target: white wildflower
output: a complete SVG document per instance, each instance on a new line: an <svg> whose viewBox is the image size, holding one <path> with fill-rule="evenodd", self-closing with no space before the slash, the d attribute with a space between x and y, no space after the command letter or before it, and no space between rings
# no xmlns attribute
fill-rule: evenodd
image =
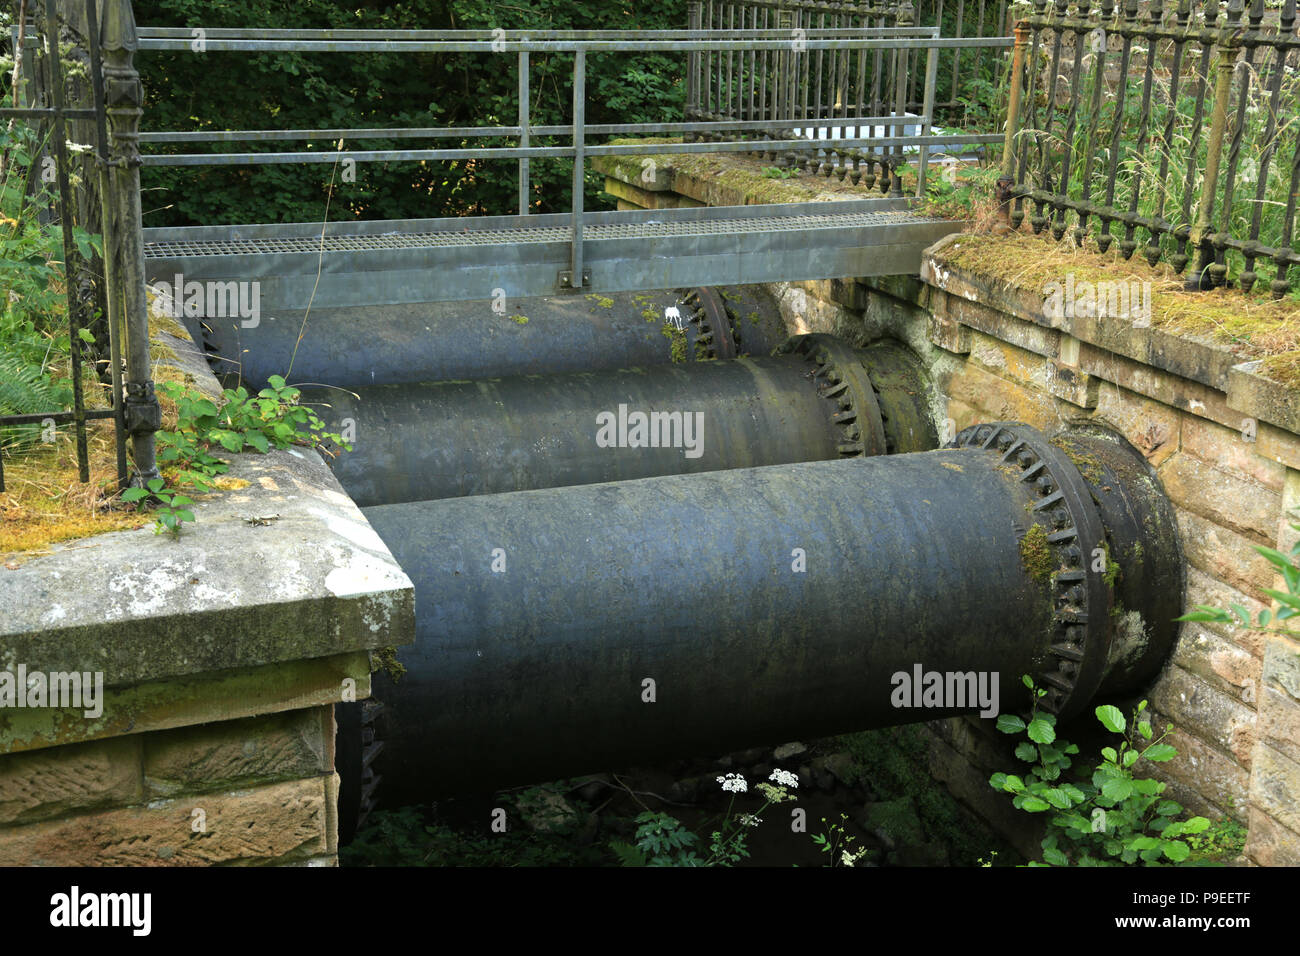
<svg viewBox="0 0 1300 956"><path fill-rule="evenodd" d="M780 785L798 789L798 775L778 768L773 771L768 779Z"/></svg>
<svg viewBox="0 0 1300 956"><path fill-rule="evenodd" d="M723 791L737 793L747 792L747 783L744 777L737 773L729 773L724 776L718 776L716 779L721 785Z"/></svg>
<svg viewBox="0 0 1300 956"><path fill-rule="evenodd" d="M757 827L761 822L760 818L753 814L743 814L738 817L739 822L743 825L748 826Z"/></svg>
<svg viewBox="0 0 1300 956"><path fill-rule="evenodd" d="M842 865L848 867L853 867L855 864L856 857L847 851L843 851L842 856Z"/></svg>

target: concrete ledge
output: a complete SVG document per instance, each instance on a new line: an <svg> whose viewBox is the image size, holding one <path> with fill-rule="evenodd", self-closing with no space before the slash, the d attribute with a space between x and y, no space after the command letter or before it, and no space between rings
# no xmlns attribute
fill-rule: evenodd
<svg viewBox="0 0 1300 956"><path fill-rule="evenodd" d="M336 654L410 642L414 633L414 599L412 583L315 452L292 449L232 457L229 477L249 483L245 488L206 495L193 508L197 521L184 525L179 541L146 527L68 543L0 575L0 670L103 672L106 687Z"/></svg>

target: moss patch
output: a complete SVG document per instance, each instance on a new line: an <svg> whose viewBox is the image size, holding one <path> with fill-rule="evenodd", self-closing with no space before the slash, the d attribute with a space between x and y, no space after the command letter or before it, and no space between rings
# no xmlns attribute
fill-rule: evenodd
<svg viewBox="0 0 1300 956"><path fill-rule="evenodd" d="M1049 282L1062 282L1067 273L1073 273L1076 282L1151 282L1151 327L1223 346L1244 359L1264 359L1263 373L1269 378L1294 388L1300 384L1300 292L1276 301L1259 285L1250 293L1227 288L1195 293L1182 287L1186 276L1177 274L1166 262L1151 266L1138 255L1124 261L1115 246L1105 254L1075 246L1069 236L1059 243L1049 237L1018 233L1004 236L964 235L945 251L944 258L958 268L999 278L1013 286L1041 292ZM1108 320L1129 325L1129 321L1119 317Z"/></svg>
<svg viewBox="0 0 1300 956"><path fill-rule="evenodd" d="M1049 581L1056 568L1046 530L1040 525L1034 524L1020 541L1020 551L1023 565L1032 578L1041 581Z"/></svg>

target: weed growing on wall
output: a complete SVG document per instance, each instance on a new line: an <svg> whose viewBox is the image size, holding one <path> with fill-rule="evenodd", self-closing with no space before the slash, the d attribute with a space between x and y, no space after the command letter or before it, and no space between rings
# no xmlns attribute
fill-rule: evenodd
<svg viewBox="0 0 1300 956"><path fill-rule="evenodd" d="M1162 763L1177 757L1177 750L1165 741L1172 726L1156 737L1144 699L1128 719L1113 705L1098 706L1094 713L1106 729L1122 736L1118 746L1103 747L1100 762L1088 780L1066 777L1080 748L1056 736L1056 715L1040 712L1037 705L1046 692L1025 675L1023 679L1034 699L1027 720L1004 712L996 722L1000 732L1025 735L1027 739L1017 745L1015 755L1031 767L1024 775L996 773L988 781L994 789L1013 794L1013 806L1028 813L1051 813L1047 836L1042 840L1043 860L1029 866L1102 866L1179 864L1188 861L1194 847L1190 839L1209 830L1211 821L1198 815L1179 821L1185 809L1176 801L1161 797L1167 785L1157 780L1136 777L1132 769L1141 759Z"/></svg>

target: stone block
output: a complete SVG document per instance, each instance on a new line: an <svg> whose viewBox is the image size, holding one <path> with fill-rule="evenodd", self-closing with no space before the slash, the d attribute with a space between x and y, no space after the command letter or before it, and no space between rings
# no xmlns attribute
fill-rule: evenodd
<svg viewBox="0 0 1300 956"><path fill-rule="evenodd" d="M53 866L126 866L259 865L328 854L326 837L328 792L325 778L319 777L279 783L253 789L156 802L147 806L109 810L0 830L0 866L32 865Z"/></svg>
<svg viewBox="0 0 1300 956"><path fill-rule="evenodd" d="M1258 808L1252 806L1249 812L1247 841L1244 853L1249 859L1261 866L1300 866L1300 834L1286 827Z"/></svg>
<svg viewBox="0 0 1300 956"><path fill-rule="evenodd" d="M1197 457L1177 453L1166 460L1159 470L1159 476L1169 497L1179 506L1197 514L1213 523L1254 539L1262 544L1271 544L1276 533L1282 499L1279 493L1256 482L1219 469Z"/></svg>
<svg viewBox="0 0 1300 956"><path fill-rule="evenodd" d="M1266 684L1259 699L1259 738L1283 754L1287 754L1296 760L1300 760L1300 701ZM1300 798L1300 792L1295 797Z"/></svg>
<svg viewBox="0 0 1300 956"><path fill-rule="evenodd" d="M1242 605L1253 620L1257 620L1259 611L1268 606L1195 567L1189 566L1187 570L1186 606L1188 610L1198 605L1227 609L1233 602ZM1198 623L1196 627L1211 631L1243 648L1253 655L1262 657L1264 653L1265 639L1261 633L1238 626L1209 623Z"/></svg>
<svg viewBox="0 0 1300 956"><path fill-rule="evenodd" d="M1255 707L1243 703L1238 696L1225 693L1176 664L1167 667L1150 691L1151 706L1179 728L1213 745L1232 757L1241 767L1250 768L1255 748L1257 731Z"/></svg>
<svg viewBox="0 0 1300 956"><path fill-rule="evenodd" d="M1204 680L1224 694L1234 697L1250 707L1257 707L1263 661L1246 649L1197 623L1187 623L1183 628L1173 655L1174 663Z"/></svg>
<svg viewBox="0 0 1300 956"><path fill-rule="evenodd" d="M939 380L938 385L950 399L964 404L976 410L980 421L1021 421L1049 432L1060 425L1053 398L1043 393L992 374L969 361L957 367L951 374Z"/></svg>
<svg viewBox="0 0 1300 956"><path fill-rule="evenodd" d="M1184 452L1214 465L1218 469L1239 474L1257 482L1263 486L1276 491L1282 491L1287 467L1263 455L1259 446L1257 434L1255 443L1244 440L1240 428L1228 428L1193 415L1184 415L1182 419L1181 441Z"/></svg>
<svg viewBox="0 0 1300 956"><path fill-rule="evenodd" d="M1232 409L1270 423L1292 434L1300 433L1300 393L1292 388L1258 374L1263 362L1255 361L1233 366L1228 372L1228 403Z"/></svg>
<svg viewBox="0 0 1300 956"><path fill-rule="evenodd" d="M332 771L332 733L327 739L319 712L333 708L314 708L275 715L183 728L145 736L144 743L144 776L148 793L154 797L243 787L280 780L301 778Z"/></svg>
<svg viewBox="0 0 1300 956"><path fill-rule="evenodd" d="M1255 542L1189 511L1176 506L1186 557L1189 563L1263 602L1268 600L1261 590L1273 587L1275 577L1272 565L1254 550Z"/></svg>
<svg viewBox="0 0 1300 956"><path fill-rule="evenodd" d="M1095 414L1095 419L1114 428L1122 434L1156 467L1178 450L1181 420L1179 412L1167 406L1104 381L1099 384Z"/></svg>
<svg viewBox="0 0 1300 956"><path fill-rule="evenodd" d="M1290 830L1300 832L1300 802L1296 798L1300 791L1300 762L1262 742L1257 749L1250 779L1250 800L1252 805L1275 819Z"/></svg>
<svg viewBox="0 0 1300 956"><path fill-rule="evenodd" d="M0 825L29 823L83 810L132 803L142 798L140 737L130 737L0 756Z"/></svg>
<svg viewBox="0 0 1300 956"><path fill-rule="evenodd" d="M969 327L936 311L928 316L928 337L933 344L949 352L960 355L964 355L970 352L971 333Z"/></svg>
<svg viewBox="0 0 1300 956"><path fill-rule="evenodd" d="M1277 687L1293 699L1300 701L1300 642L1282 635L1269 635L1264 652L1263 680L1267 684Z"/></svg>

